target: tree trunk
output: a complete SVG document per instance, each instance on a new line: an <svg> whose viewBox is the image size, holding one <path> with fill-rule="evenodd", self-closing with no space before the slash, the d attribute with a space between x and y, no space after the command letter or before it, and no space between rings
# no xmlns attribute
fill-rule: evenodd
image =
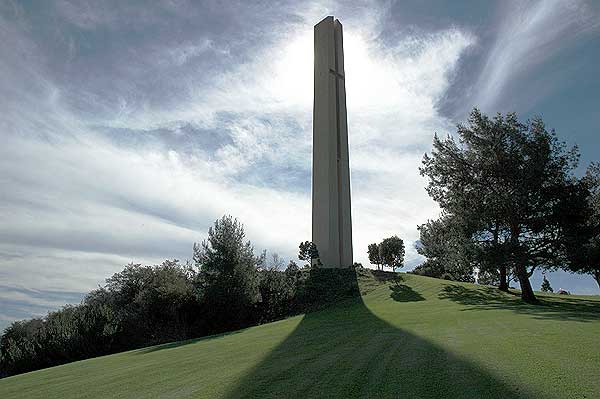
<svg viewBox="0 0 600 399"><path fill-rule="evenodd" d="M500 276L499 290L506 292L510 291L509 290L507 279L507 267L504 263L499 266Z"/></svg>
<svg viewBox="0 0 600 399"><path fill-rule="evenodd" d="M502 263L500 263L499 268L500 275L499 290L506 292L509 290L507 279L507 268L506 264L504 260L502 260ZM494 262L501 262L498 255L499 237L499 224L500 223L496 222L493 234L494 261Z"/></svg>
<svg viewBox="0 0 600 399"><path fill-rule="evenodd" d="M600 270L596 270L598 271L593 272L593 276L597 283L600 289Z"/></svg>
<svg viewBox="0 0 600 399"><path fill-rule="evenodd" d="M536 298L529 279L526 267L519 264L516 268L516 273L519 280L520 285L521 289L521 297L523 301L531 303L537 302L537 298Z"/></svg>
<svg viewBox="0 0 600 399"><path fill-rule="evenodd" d="M511 239L511 244L512 260L515 274L516 274L520 284L521 290L521 297L523 301L531 303L536 302L537 300L533 291L523 257L521 253L521 249L519 243L519 239L520 229L518 224L513 223L510 230L511 234L510 241Z"/></svg>

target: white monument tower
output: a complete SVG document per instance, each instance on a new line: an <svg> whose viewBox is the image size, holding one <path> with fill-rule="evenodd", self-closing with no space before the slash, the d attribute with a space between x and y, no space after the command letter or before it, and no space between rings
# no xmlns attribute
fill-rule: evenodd
<svg viewBox="0 0 600 399"><path fill-rule="evenodd" d="M314 97L313 120L313 164L312 187L312 240L316 245L320 256L320 260L324 267L350 267L353 263L350 187L346 106L342 25L338 20L329 15L314 27Z"/></svg>

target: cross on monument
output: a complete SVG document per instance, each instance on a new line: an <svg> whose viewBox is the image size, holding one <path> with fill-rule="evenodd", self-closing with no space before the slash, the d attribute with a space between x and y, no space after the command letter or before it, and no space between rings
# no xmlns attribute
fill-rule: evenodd
<svg viewBox="0 0 600 399"><path fill-rule="evenodd" d="M339 73L336 71L332 69L330 69L330 73L331 73L339 79L344 80L344 76Z"/></svg>
<svg viewBox="0 0 600 399"><path fill-rule="evenodd" d="M314 27L314 96L313 119L313 166L312 189L312 240L316 245L320 256L320 260L324 267L349 267L353 264L349 166L348 155L348 140L346 106L342 25L338 20L329 15Z"/></svg>

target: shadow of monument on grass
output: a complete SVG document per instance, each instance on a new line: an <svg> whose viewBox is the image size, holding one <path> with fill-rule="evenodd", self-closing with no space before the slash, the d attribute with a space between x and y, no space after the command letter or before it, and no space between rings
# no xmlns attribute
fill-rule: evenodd
<svg viewBox="0 0 600 399"><path fill-rule="evenodd" d="M241 379L236 387L228 393L227 398L403 398L516 398L527 399L541 396L527 393L520 386L509 386L478 365L456 355L435 344L392 325L372 313L359 295L328 309L307 314L291 334L268 354L263 360ZM401 300L421 300L422 296L405 286L390 289ZM358 295L359 287L356 282L355 289Z"/></svg>
<svg viewBox="0 0 600 399"><path fill-rule="evenodd" d="M600 301L588 300L579 298L538 296L538 304L529 304L524 302L517 296L502 292L494 287L486 287L470 288L455 284L444 286L443 290L439 295L440 299L447 299L470 307L462 310L467 311L478 311L494 309L503 309L511 310L517 313L530 315L535 318L544 319L566 320L584 322L595 320L600 320Z"/></svg>

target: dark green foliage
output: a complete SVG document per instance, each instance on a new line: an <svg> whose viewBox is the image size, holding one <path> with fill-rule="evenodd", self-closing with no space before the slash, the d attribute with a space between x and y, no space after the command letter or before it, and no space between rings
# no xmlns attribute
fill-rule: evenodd
<svg viewBox="0 0 600 399"><path fill-rule="evenodd" d="M405 249L403 240L396 235L385 239L379 244L373 243L368 246L368 255L371 263L377 265L378 269L383 266L392 268L395 273L395 268L401 268L404 264Z"/></svg>
<svg viewBox="0 0 600 399"><path fill-rule="evenodd" d="M37 356L43 320L39 319L34 319L30 320L18 321L12 323L3 333L0 346L1 365L0 376L22 373L29 370L44 367L42 358Z"/></svg>
<svg viewBox="0 0 600 399"><path fill-rule="evenodd" d="M479 271L478 276L477 283L483 285L491 285L500 286L501 281L500 280L500 275L499 271L492 268L486 268Z"/></svg>
<svg viewBox="0 0 600 399"><path fill-rule="evenodd" d="M296 263L292 260L291 259L288 265L285 270L285 272L286 276L290 279L297 279L300 272L300 269Z"/></svg>
<svg viewBox="0 0 600 399"><path fill-rule="evenodd" d="M588 168L582 182L589 191L590 195L587 199L587 212L583 216L579 215L582 220L580 224L575 224L570 236L570 242L572 249L568 264L569 270L577 273L588 274L592 276L600 288L600 163L592 163Z"/></svg>
<svg viewBox="0 0 600 399"><path fill-rule="evenodd" d="M299 252L298 257L300 260L308 262L310 264L312 264L312 260L319 259L319 253L317 247L315 243L308 241L299 243Z"/></svg>
<svg viewBox="0 0 600 399"><path fill-rule="evenodd" d="M543 278L543 281L541 285L541 291L544 292L553 292L553 290L551 286L549 281L547 279L545 275Z"/></svg>
<svg viewBox="0 0 600 399"><path fill-rule="evenodd" d="M557 139L555 132L546 130L541 118L525 123L519 122L515 114L498 115L492 120L475 109L470 116L468 125L458 125L458 142L451 137L442 140L435 136L431 155L425 155L421 172L430 179L427 189L431 197L439 203L446 216L451 215L451 221L462 230L477 249L474 259L481 271L489 270L491 275L498 274L501 288L508 289L507 277L511 272L520 282L523 300L536 300L528 278L536 267L553 268L565 265L570 248L568 236L574 224L578 224L583 214L586 195L585 187L572 176L578 161L577 148L569 149Z"/></svg>
<svg viewBox="0 0 600 399"><path fill-rule="evenodd" d="M395 273L395 268L401 268L404 264L404 259L405 251L404 242L397 235L384 239L379 245L380 255L383 265L392 268Z"/></svg>
<svg viewBox="0 0 600 399"><path fill-rule="evenodd" d="M451 271L440 262L435 260L426 260L426 261L414 268L410 273L420 275L437 278L456 281L471 282L475 281L473 275L468 270L455 269Z"/></svg>
<svg viewBox="0 0 600 399"><path fill-rule="evenodd" d="M114 316L111 309L102 306L86 305L66 306L61 310L49 313L46 318L15 322L5 330L0 341L0 375L9 375L18 373L109 353L109 349L113 340L115 331L111 329Z"/></svg>
<svg viewBox="0 0 600 399"><path fill-rule="evenodd" d="M186 338L192 335L194 315L200 310L197 300L197 292L194 281L196 274L192 268L186 265L180 265L177 260L167 260L159 266L144 266L133 264L127 265L125 269L109 278L103 292L99 291L93 292L83 303L103 303L118 312L119 345L124 346L132 345L137 346Z"/></svg>
<svg viewBox="0 0 600 399"><path fill-rule="evenodd" d="M297 283L297 289L294 312L298 313L316 310L321 308L326 305L343 299L359 295L359 291L356 279L356 271L350 268L345 269L312 267L301 270L303 271Z"/></svg>
<svg viewBox="0 0 600 399"><path fill-rule="evenodd" d="M193 280L195 274L189 267L180 265L175 259L156 266L127 265L123 271L112 276L104 287L93 291L78 306L67 306L60 310L48 314L45 318L16 322L6 329L0 340L0 375L9 375L142 346L194 337L204 333L198 322L200 309Z"/></svg>
<svg viewBox="0 0 600 399"><path fill-rule="evenodd" d="M378 244L377 243L373 243L368 245L368 256L370 263L376 265L378 270L380 269L383 262L382 262L380 254L380 249Z"/></svg>
<svg viewBox="0 0 600 399"><path fill-rule="evenodd" d="M441 277L445 272L445 268L443 264L437 260L433 260L427 259L421 264L415 267L410 273L420 275L437 278L441 278Z"/></svg>
<svg viewBox="0 0 600 399"><path fill-rule="evenodd" d="M214 226L209 229L208 238L200 244L194 244L194 261L199 271L197 280L204 307L204 311L208 313L207 318L211 322L209 328L214 332L236 329L254 322L253 308L260 301L259 283L257 267L264 259L255 256L250 241L245 241L245 232L242 224L231 216L225 216L215 222Z"/></svg>
<svg viewBox="0 0 600 399"><path fill-rule="evenodd" d="M265 254L255 257L250 242L244 240L243 226L234 218L227 216L216 222L203 243L194 245L194 259L197 267L182 265L176 260L168 260L157 266L128 265L120 272L107 279L105 286L89 293L80 305L67 307L49 314L45 318L14 322L0 338L0 377L139 347L174 341L178 341L241 328L283 318L294 314L315 310L338 300L358 295L356 274L365 272L362 268L350 269L321 269L317 267L306 267L301 269L292 260L284 271L281 258L274 253L269 263Z"/></svg>
<svg viewBox="0 0 600 399"><path fill-rule="evenodd" d="M441 279L448 280L453 280L453 276L451 274L447 273L443 273L441 277Z"/></svg>
<svg viewBox="0 0 600 399"><path fill-rule="evenodd" d="M451 280L470 282L474 282L473 273L477 261L476 257L477 249L455 217L445 214L437 220L430 221L418 227L420 234L420 244L416 246L417 252L427 258L425 262L414 269L413 273L439 278L445 274L451 276Z"/></svg>
<svg viewBox="0 0 600 399"><path fill-rule="evenodd" d="M290 314L292 309L297 279L297 265L295 273L294 268L287 267L289 271L284 272L273 268L262 270L259 274L259 285L260 301L257 306L258 314L260 317L260 322L265 322L280 319Z"/></svg>

